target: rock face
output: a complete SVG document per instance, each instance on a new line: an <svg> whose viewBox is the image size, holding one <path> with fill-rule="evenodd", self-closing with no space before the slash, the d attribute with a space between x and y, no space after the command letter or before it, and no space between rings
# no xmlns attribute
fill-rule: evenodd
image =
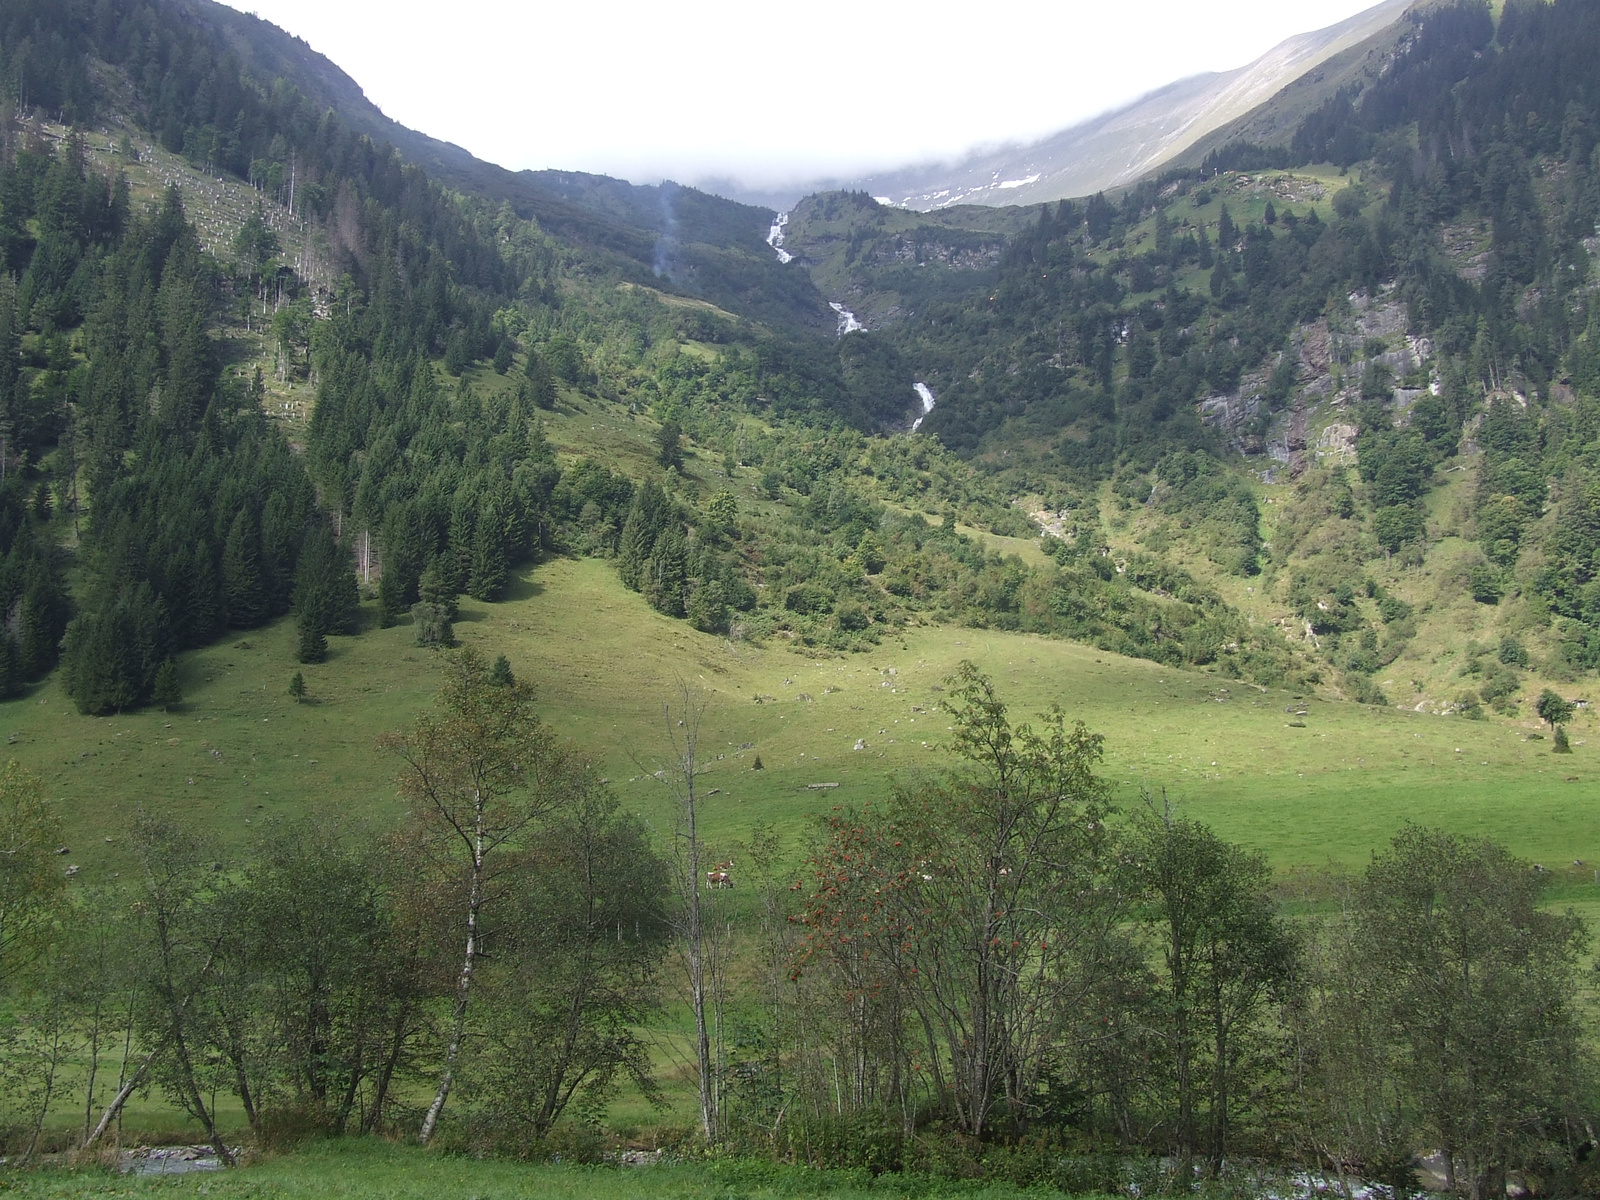
<svg viewBox="0 0 1600 1200"><path fill-rule="evenodd" d="M1197 403L1199 419L1222 435L1230 449L1248 457L1263 456L1299 475L1309 464L1308 455L1354 463L1357 429L1342 414L1360 399L1362 381L1374 367L1385 367L1395 381L1411 377L1432 362L1434 351L1429 339L1407 335L1408 313L1386 286L1373 295L1361 293L1349 295L1345 312L1296 329L1287 352L1297 357L1297 384L1286 405L1272 413L1267 396L1272 369L1264 368L1246 375L1233 392L1208 396ZM1415 403L1439 384L1431 379L1429 387L1393 387L1388 405L1396 424L1405 424Z"/></svg>

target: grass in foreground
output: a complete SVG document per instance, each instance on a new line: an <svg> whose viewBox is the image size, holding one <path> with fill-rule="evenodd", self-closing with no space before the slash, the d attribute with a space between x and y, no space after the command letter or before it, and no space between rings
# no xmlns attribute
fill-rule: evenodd
<svg viewBox="0 0 1600 1200"><path fill-rule="evenodd" d="M747 1200L783 1196L837 1197L841 1200L877 1200L905 1196L958 1195L981 1200L1010 1200L1014 1197L1046 1198L1062 1194L1052 1190L999 1184L975 1185L917 1177L873 1179L864 1172L816 1171L758 1163L733 1162L702 1165L664 1165L627 1169L558 1165L533 1165L450 1156L369 1140L326 1143L228 1171L165 1178L118 1176L99 1170L42 1170L10 1177L0 1174L0 1192L39 1198L166 1196L205 1196L213 1198L334 1197L344 1200L500 1200L507 1197L537 1197L543 1200Z"/></svg>

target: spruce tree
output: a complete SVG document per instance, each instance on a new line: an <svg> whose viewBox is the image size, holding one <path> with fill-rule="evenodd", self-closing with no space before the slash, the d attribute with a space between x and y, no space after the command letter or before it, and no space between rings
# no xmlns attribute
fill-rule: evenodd
<svg viewBox="0 0 1600 1200"><path fill-rule="evenodd" d="M439 559L435 557L421 576L418 587L420 602L438 607L444 612L447 619L453 622L459 616L458 592L449 584Z"/></svg>
<svg viewBox="0 0 1600 1200"><path fill-rule="evenodd" d="M525 375L528 381L530 397L538 408L549 410L554 408L557 394L554 378L537 349L530 348L524 368Z"/></svg>
<svg viewBox="0 0 1600 1200"><path fill-rule="evenodd" d="M182 702L182 695L178 680L176 666L172 659L168 658L163 662L154 679L151 694L152 702L168 712Z"/></svg>
<svg viewBox="0 0 1600 1200"><path fill-rule="evenodd" d="M618 549L618 568L622 583L633 591L640 591L644 587L646 566L654 551L668 503L660 486L653 480L648 480L636 493L624 525Z"/></svg>
<svg viewBox="0 0 1600 1200"><path fill-rule="evenodd" d="M1225 205L1221 209L1218 225L1217 246L1219 251L1224 252L1232 250L1238 241L1238 231Z"/></svg>
<svg viewBox="0 0 1600 1200"><path fill-rule="evenodd" d="M303 702L306 692L306 685L302 673L297 671L292 675L288 688L288 692L298 704Z"/></svg>
<svg viewBox="0 0 1600 1200"><path fill-rule="evenodd" d="M496 659L491 668L490 677L491 681L499 686L508 687L514 685L515 679L509 659L502 653Z"/></svg>
<svg viewBox="0 0 1600 1200"><path fill-rule="evenodd" d="M664 468L673 468L682 469L683 461L683 454L681 446L682 428L676 420L669 420L662 423L657 432L657 461Z"/></svg>
<svg viewBox="0 0 1600 1200"><path fill-rule="evenodd" d="M359 612L359 598L353 567L345 552L338 546L327 527L319 522L308 532L302 545L295 577L294 606L301 630L313 629L322 634L347 634L356 632Z"/></svg>
<svg viewBox="0 0 1600 1200"><path fill-rule="evenodd" d="M473 540L467 591L474 599L492 601L504 586L509 576L510 556L507 541L509 513L503 500L497 496L490 496L484 502L479 514Z"/></svg>
<svg viewBox="0 0 1600 1200"><path fill-rule="evenodd" d="M0 698L10 698L21 693L24 681L23 672L20 667L18 650L16 644L8 633L0 630Z"/></svg>
<svg viewBox="0 0 1600 1200"><path fill-rule="evenodd" d="M688 579L688 558L687 545L681 525L674 521L669 523L658 539L645 571L645 595L652 607L668 616L681 617L685 615L685 592Z"/></svg>
<svg viewBox="0 0 1600 1200"><path fill-rule="evenodd" d="M455 644L452 624L439 606L420 602L411 607L417 645L437 649L449 648Z"/></svg>
<svg viewBox="0 0 1600 1200"><path fill-rule="evenodd" d="M248 629L261 625L268 615L260 566L260 544L259 531L253 512L247 507L239 512L230 527L223 555L223 580L229 628Z"/></svg>
<svg viewBox="0 0 1600 1200"><path fill-rule="evenodd" d="M303 663L318 663L326 661L328 653L328 646L326 638L322 631L314 626L301 624L297 653L298 660Z"/></svg>

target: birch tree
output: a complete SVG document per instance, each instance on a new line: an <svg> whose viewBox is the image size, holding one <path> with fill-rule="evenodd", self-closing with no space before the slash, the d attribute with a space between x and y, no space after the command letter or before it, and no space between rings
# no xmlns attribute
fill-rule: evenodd
<svg viewBox="0 0 1600 1200"><path fill-rule="evenodd" d="M199 1072L207 1048L200 1014L207 992L216 985L214 972L223 936L213 916L219 874L214 870L215 850L207 842L174 824L143 814L135 822L131 842L140 869L135 911L142 964L140 1030L144 1043L151 1048L137 1079L149 1072L176 1103L204 1126L208 1141L225 1165L233 1165L233 1155L221 1136ZM132 1087L117 1095L91 1142L121 1107Z"/></svg>
<svg viewBox="0 0 1600 1200"><path fill-rule="evenodd" d="M707 856L700 829L702 799L697 781L705 769L699 758L700 724L706 708L705 698L687 685L681 685L677 702L662 705L669 762L654 774L670 790L674 805L673 873L675 894L671 922L682 952L695 1030L694 1050L701 1129L708 1141L715 1141L720 1131L719 1073L714 1051L717 1042L715 994L717 982L718 942L708 925L709 891L705 888Z"/></svg>
<svg viewBox="0 0 1600 1200"><path fill-rule="evenodd" d="M47 931L65 886L65 874L54 858L61 834L59 820L46 804L39 781L12 760L0 775L0 989L31 955Z"/></svg>
<svg viewBox="0 0 1600 1200"><path fill-rule="evenodd" d="M1567 1125L1579 1111L1582 1079L1580 970L1589 939L1586 923L1573 912L1546 911L1540 872L1499 845L1408 825L1373 859L1356 894L1354 948L1371 984L1370 1002L1389 1038L1392 1066L1421 1134L1443 1154L1449 1191L1463 1190L1475 1200L1504 1195L1508 1172L1550 1159L1546 1148L1568 1141Z"/></svg>
<svg viewBox="0 0 1600 1200"><path fill-rule="evenodd" d="M824 840L812 860L812 892L800 917L808 935L796 969L818 960L838 972L846 961L860 964L859 975L841 974L842 991L861 1004L869 993L907 1004L923 1036L932 1084L962 1131L977 1138L998 1130L1021 1131L1035 1114L1040 1079L1103 977L1119 942L1119 900L1110 873L1107 788L1095 773L1102 741L1080 724L1068 729L1059 710L1046 714L1041 730L1011 722L990 681L968 662L948 682L956 770L899 786L886 804L839 809L824 820ZM887 988L875 976L891 968L897 988Z"/></svg>
<svg viewBox="0 0 1600 1200"><path fill-rule="evenodd" d="M1170 1060L1175 1098L1174 1141L1185 1178L1196 1155L1204 1155L1209 1174L1219 1176L1229 1141L1230 1120L1247 1076L1247 1063L1269 1000L1286 986L1295 970L1300 948L1268 892L1272 874L1263 856L1222 840L1206 825L1176 817L1169 806L1150 803L1138 816L1128 850L1132 889L1142 900L1141 916L1163 966L1150 1016Z"/></svg>
<svg viewBox="0 0 1600 1200"><path fill-rule="evenodd" d="M468 648L451 657L436 711L419 717L411 732L388 735L380 744L401 759L399 790L411 806L415 833L456 882L455 900L464 944L448 1028L446 1051L434 1097L428 1108L418 1138L424 1145L431 1139L451 1090L465 1034L475 972L482 949L483 917L495 898L500 867L514 868L518 857L512 852L531 826L562 802L564 781L574 766L532 709L533 691L524 681L498 682L478 654Z"/></svg>

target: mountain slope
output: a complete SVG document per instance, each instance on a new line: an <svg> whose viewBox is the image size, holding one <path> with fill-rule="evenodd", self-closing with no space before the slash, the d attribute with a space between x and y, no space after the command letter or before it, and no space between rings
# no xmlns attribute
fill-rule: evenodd
<svg viewBox="0 0 1600 1200"><path fill-rule="evenodd" d="M535 220L548 232L605 255L627 278L700 298L756 320L819 334L833 330L835 317L802 274L781 271L764 242L773 215L769 210L670 183L649 187L577 172L514 172L477 158L463 148L410 129L384 115L349 75L302 40L259 18L208 0L179 0L177 7L197 30L212 34L233 53L244 73L264 84L283 79L322 110L334 112L350 129L393 147L444 185L486 200L507 203L519 217Z"/></svg>
<svg viewBox="0 0 1600 1200"><path fill-rule="evenodd" d="M1007 146L975 155L957 163L920 166L866 177L845 185L902 206L925 210L958 204L1023 205L1086 195L1131 183L1174 159L1212 132L1251 112L1292 82L1307 76L1328 60L1391 30L1412 0L1384 0L1373 8L1328 28L1291 37L1249 65L1233 71L1199 75L1170 84L1124 107L1067 129L1029 146Z"/></svg>

